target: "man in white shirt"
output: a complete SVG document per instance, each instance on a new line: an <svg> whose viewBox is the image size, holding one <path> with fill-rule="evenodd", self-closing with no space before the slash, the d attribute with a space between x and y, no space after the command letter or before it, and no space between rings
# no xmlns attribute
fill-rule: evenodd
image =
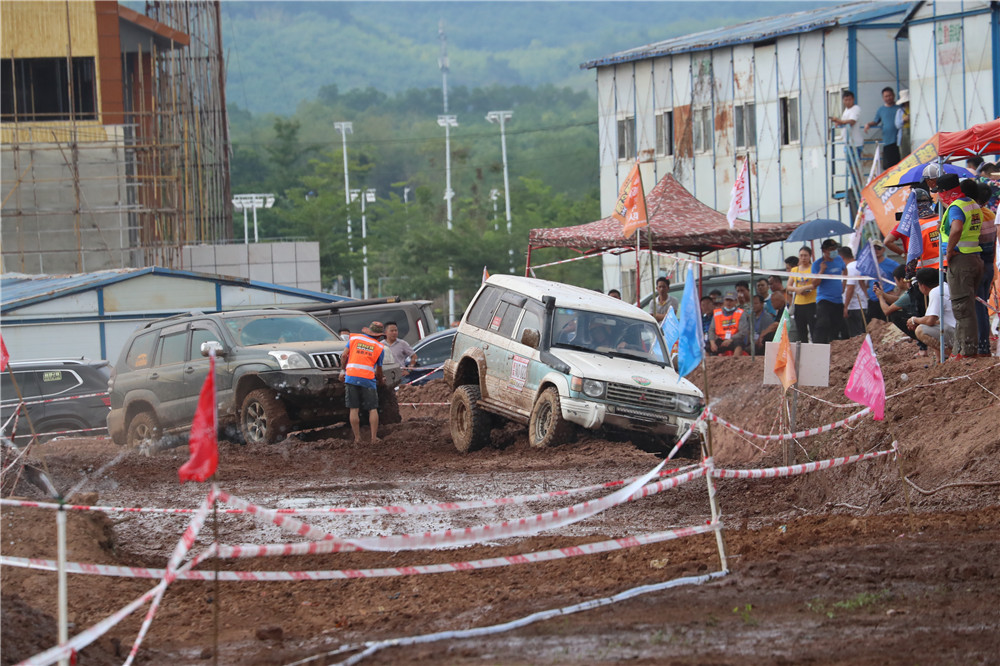
<svg viewBox="0 0 1000 666"><path fill-rule="evenodd" d="M861 114L861 107L856 104L854 93L848 89L842 93L843 109L841 117L830 116L831 122L844 129L842 140L856 149L858 158L860 158L864 140L864 133L859 121Z"/></svg>
<svg viewBox="0 0 1000 666"><path fill-rule="evenodd" d="M385 331L386 335L384 346L388 348L397 362L403 369L403 375L410 374L407 368L414 367L416 360L416 354L412 347L403 339L398 337L398 326L396 322L390 321L385 324Z"/></svg>
<svg viewBox="0 0 1000 666"><path fill-rule="evenodd" d="M847 328L847 337L852 338L865 333L865 323L862 311L867 304L865 280L854 279L845 281L843 296L844 304L844 317ZM860 277L861 273L857 269L851 248L844 246L837 249L847 266L847 277Z"/></svg>
<svg viewBox="0 0 1000 666"><path fill-rule="evenodd" d="M923 268L917 271L916 277L920 292L929 299L926 314L922 317L910 317L907 321L907 327L914 332L917 338L932 348L937 347L940 343L943 328L945 347L952 347L956 322L951 303L950 294L947 282L939 286L937 269L929 268ZM944 305L943 316L941 316L942 308L942 301Z"/></svg>

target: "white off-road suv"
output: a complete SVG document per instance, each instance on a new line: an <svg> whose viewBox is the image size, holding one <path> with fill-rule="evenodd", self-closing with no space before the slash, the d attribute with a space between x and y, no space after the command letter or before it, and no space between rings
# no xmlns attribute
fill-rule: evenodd
<svg viewBox="0 0 1000 666"><path fill-rule="evenodd" d="M673 367L658 324L653 317L634 306L596 292L559 283L523 277L495 275L485 282L461 320L444 374L454 390L451 402L451 435L457 449L464 452L477 449L489 442L491 428L502 418L528 425L530 444L539 448L557 444L571 437L573 424L592 429L605 427L638 433L668 448L699 415L703 407L702 393L691 383L679 377Z"/></svg>

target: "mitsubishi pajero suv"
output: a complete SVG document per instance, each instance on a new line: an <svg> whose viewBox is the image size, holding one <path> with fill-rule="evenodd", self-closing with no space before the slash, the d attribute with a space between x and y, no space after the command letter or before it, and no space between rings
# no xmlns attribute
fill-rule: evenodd
<svg viewBox="0 0 1000 666"><path fill-rule="evenodd" d="M675 372L656 319L632 305L596 292L559 283L515 276L493 275L483 284L458 326L451 358L444 364L444 374L454 391L451 401L451 436L457 449L464 452L477 449L489 442L491 429L501 418L528 425L529 444L538 448L557 444L570 438L574 425L592 429L606 427L656 438L667 448L696 420L703 408L702 392Z"/></svg>

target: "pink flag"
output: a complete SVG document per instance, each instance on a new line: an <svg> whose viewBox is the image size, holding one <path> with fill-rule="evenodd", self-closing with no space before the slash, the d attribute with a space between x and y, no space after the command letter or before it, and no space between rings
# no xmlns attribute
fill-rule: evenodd
<svg viewBox="0 0 1000 666"><path fill-rule="evenodd" d="M203 385L200 395L197 410L192 423L189 439L190 459L178 471L181 483L188 481L204 482L215 473L218 463L216 399L214 378L215 370L215 356L213 352L210 357L210 366L209 373Z"/></svg>
<svg viewBox="0 0 1000 666"><path fill-rule="evenodd" d="M875 420L883 420L886 396L884 381L880 366L875 355L870 335L866 335L845 388L845 395L849 398L872 409Z"/></svg>
<svg viewBox="0 0 1000 666"><path fill-rule="evenodd" d="M732 189L730 206L727 215L728 222L731 229L734 227L734 222L740 214L749 213L749 183L748 164L749 160L747 157L743 162L740 172Z"/></svg>

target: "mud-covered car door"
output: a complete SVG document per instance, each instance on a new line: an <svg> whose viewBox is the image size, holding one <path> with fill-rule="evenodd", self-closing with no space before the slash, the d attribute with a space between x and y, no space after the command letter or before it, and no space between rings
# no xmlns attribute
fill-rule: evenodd
<svg viewBox="0 0 1000 666"><path fill-rule="evenodd" d="M506 398L510 404L525 412L530 413L538 386L539 368L539 353L536 342L534 346L524 343L524 334L526 330L540 331L544 309L541 303L526 299L521 307L517 308L518 316L509 336L508 349L505 361L505 374L507 379ZM512 314L512 308L508 308L508 315Z"/></svg>
<svg viewBox="0 0 1000 666"><path fill-rule="evenodd" d="M190 424L195 410L191 405L197 403L198 389L193 397L187 394L193 387L185 381L186 358L189 333L187 324L179 324L162 330L155 354L155 360L147 376L149 388L154 392L159 401L157 416L161 426L166 429Z"/></svg>
<svg viewBox="0 0 1000 666"><path fill-rule="evenodd" d="M231 349L226 340L213 322L207 321L199 321L191 323L191 332L188 352L184 370L184 380L187 385L186 392L186 399L193 402L184 409L191 412L192 419L197 407L201 389L208 375L210 360L201 354L201 346L203 342L215 341L221 343L227 349ZM227 368L228 362L224 355L216 358L215 384L217 404L220 414L231 413L233 409L232 400L232 374Z"/></svg>

